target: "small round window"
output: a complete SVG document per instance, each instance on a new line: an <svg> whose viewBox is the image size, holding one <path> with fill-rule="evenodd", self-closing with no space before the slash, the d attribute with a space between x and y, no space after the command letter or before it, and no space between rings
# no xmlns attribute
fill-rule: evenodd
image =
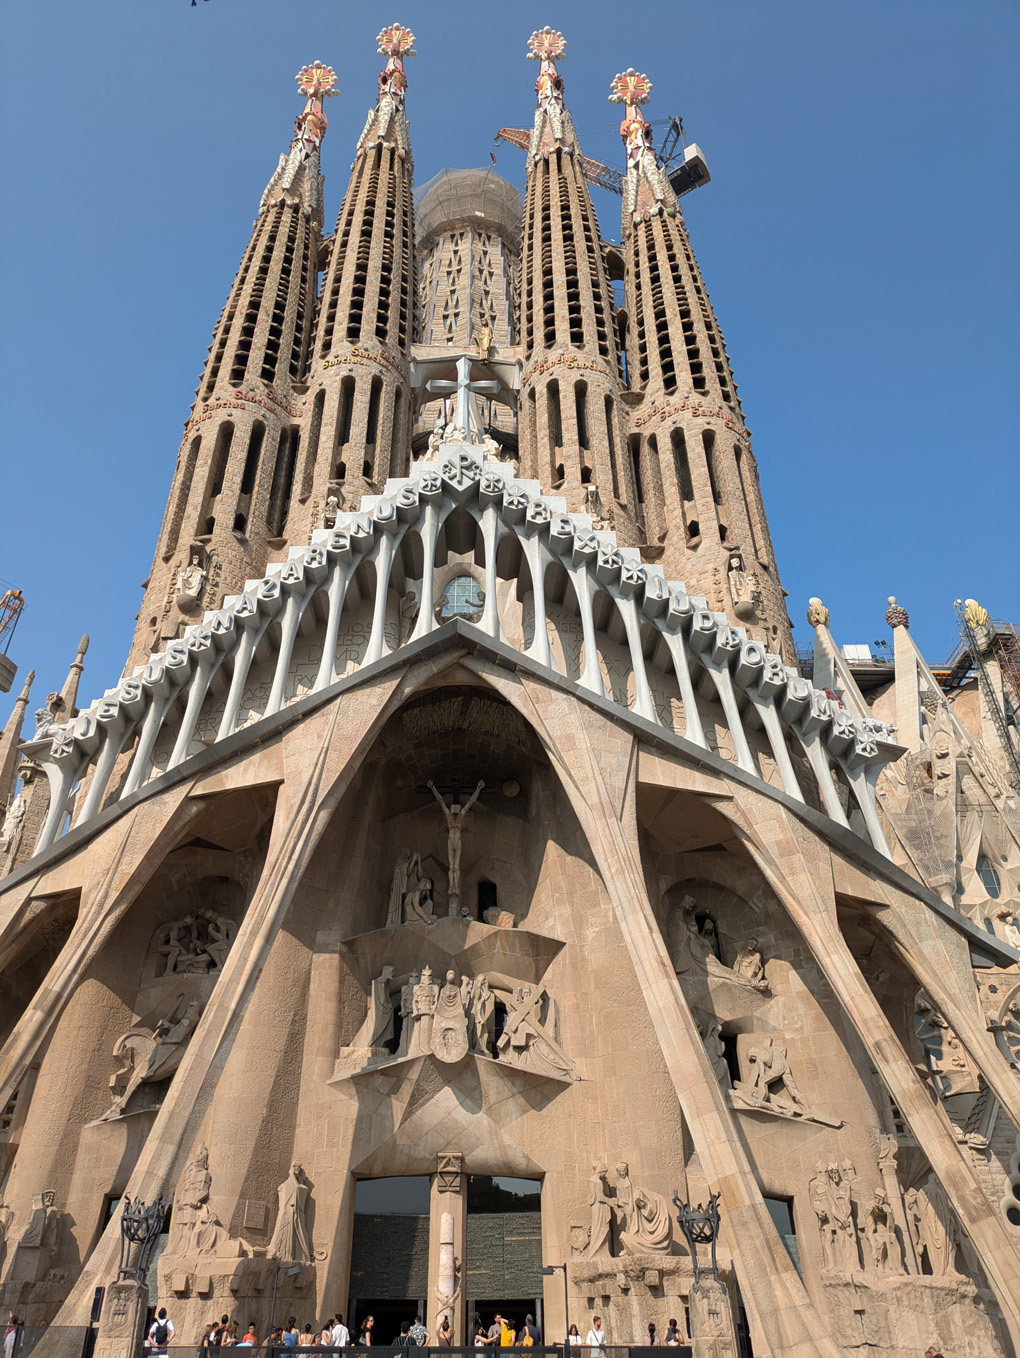
<svg viewBox="0 0 1020 1358"><path fill-rule="evenodd" d="M485 600L484 593L474 578L469 575L461 575L451 580L441 598L438 612L440 620L447 621L458 617L475 623L481 618Z"/></svg>
<svg viewBox="0 0 1020 1358"><path fill-rule="evenodd" d="M989 897L993 899L999 899L1001 888L1001 882L997 872L987 856L979 854L976 864L978 874Z"/></svg>

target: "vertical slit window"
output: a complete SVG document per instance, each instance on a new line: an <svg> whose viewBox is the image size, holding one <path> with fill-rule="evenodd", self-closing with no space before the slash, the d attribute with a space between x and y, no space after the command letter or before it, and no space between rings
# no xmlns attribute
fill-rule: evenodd
<svg viewBox="0 0 1020 1358"><path fill-rule="evenodd" d="M748 523L753 553L757 556L760 549L760 543L752 499L748 492L747 477L742 448L738 445L734 445L734 456L746 515Z"/></svg>
<svg viewBox="0 0 1020 1358"><path fill-rule="evenodd" d="M309 428L308 444L305 455L300 494L302 501L309 496L313 487L315 464L317 458L325 400L325 391L321 388L314 397Z"/></svg>
<svg viewBox="0 0 1020 1358"><path fill-rule="evenodd" d="M606 394L604 402L607 442L612 480L612 488L614 499L619 500L620 494L619 474L615 442L614 423L614 409L612 397Z"/></svg>
<svg viewBox="0 0 1020 1358"><path fill-rule="evenodd" d="M716 505L721 505L723 501L721 492L717 480L715 458L715 433L711 430L703 430L702 435L706 462L712 497Z"/></svg>
<svg viewBox="0 0 1020 1358"><path fill-rule="evenodd" d="M337 451L341 450L350 442L352 423L355 386L355 378L349 375L343 378L341 382L336 430L336 445Z"/></svg>
<svg viewBox="0 0 1020 1358"><path fill-rule="evenodd" d="M295 461L297 453L298 433L296 428L286 427L280 432L267 517L267 525L270 537L280 537L285 523L291 497Z"/></svg>
<svg viewBox="0 0 1020 1358"><path fill-rule="evenodd" d="M375 446L377 442L382 392L382 379L374 376L371 383L366 436L366 461L370 461L374 464Z"/></svg>
<svg viewBox="0 0 1020 1358"><path fill-rule="evenodd" d="M186 456L169 525L163 554L165 559L172 555L177 546L181 528L191 490L192 483L202 439L200 435L196 435L191 441Z"/></svg>
<svg viewBox="0 0 1020 1358"><path fill-rule="evenodd" d="M587 394L588 390L586 382L576 383L574 388L575 400L575 407L578 441L581 448L587 450L590 446L587 415Z"/></svg>
<svg viewBox="0 0 1020 1358"><path fill-rule="evenodd" d="M692 501L694 497L693 483L685 434L681 428L674 428L671 432L671 446L674 463L674 469L681 499L686 502Z"/></svg>
<svg viewBox="0 0 1020 1358"><path fill-rule="evenodd" d="M262 421L256 421L251 429L242 477L240 490L242 495L250 495L254 487L260 459L266 428Z"/></svg>
<svg viewBox="0 0 1020 1358"><path fill-rule="evenodd" d="M560 393L558 381L554 380L549 382L546 390L547 404L547 418L550 443L553 448L561 448L563 444L562 425L560 403Z"/></svg>
<svg viewBox="0 0 1020 1358"><path fill-rule="evenodd" d="M640 455L641 447L641 435L633 435L628 439L636 501L639 506L643 508L644 500L644 490L641 473Z"/></svg>

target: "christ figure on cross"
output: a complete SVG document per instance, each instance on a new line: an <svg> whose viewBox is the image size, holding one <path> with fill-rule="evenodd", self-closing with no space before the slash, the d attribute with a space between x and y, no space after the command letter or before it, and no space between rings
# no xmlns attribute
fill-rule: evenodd
<svg viewBox="0 0 1020 1358"><path fill-rule="evenodd" d="M428 785L444 814L448 833L448 912L451 917L460 912L460 873L463 829L467 815L477 800L485 785L483 780L479 781L469 800L462 807L455 792L453 803L448 806L444 798L430 778Z"/></svg>

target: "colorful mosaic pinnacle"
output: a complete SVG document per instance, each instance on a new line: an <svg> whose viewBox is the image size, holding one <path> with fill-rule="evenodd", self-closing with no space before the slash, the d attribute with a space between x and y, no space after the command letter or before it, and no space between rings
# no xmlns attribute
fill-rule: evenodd
<svg viewBox="0 0 1020 1358"><path fill-rule="evenodd" d="M302 68L295 78L301 95L310 100L320 100L325 97L336 97L339 93L337 77L333 68L317 61Z"/></svg>
<svg viewBox="0 0 1020 1358"><path fill-rule="evenodd" d="M417 55L413 45L415 41L415 37L412 31L398 23L394 23L384 28L379 34L377 40L379 54L399 62L406 57L413 57Z"/></svg>
<svg viewBox="0 0 1020 1358"><path fill-rule="evenodd" d="M636 72L632 67L616 76L611 85L610 102L627 104L628 110L636 106L646 104L649 100L653 87L652 83L647 76Z"/></svg>
<svg viewBox="0 0 1020 1358"><path fill-rule="evenodd" d="M540 30L535 30L527 42L529 50L527 59L548 62L555 62L562 59L565 54L567 43L562 33L547 26Z"/></svg>

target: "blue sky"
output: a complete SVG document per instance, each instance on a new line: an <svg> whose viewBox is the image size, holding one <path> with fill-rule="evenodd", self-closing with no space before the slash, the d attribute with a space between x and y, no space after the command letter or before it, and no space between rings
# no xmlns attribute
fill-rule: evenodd
<svg viewBox="0 0 1020 1358"><path fill-rule="evenodd" d="M61 682L82 631L93 635L80 697L85 702L118 680L148 570L182 429L212 331L246 242L258 200L300 108L292 76L317 57L337 67L342 98L330 101L324 164L328 223L335 218L379 64L373 37L385 22L409 23L419 38L408 101L419 184L443 167L487 164L495 130L531 121L535 67L524 59L527 35L547 22L567 34L566 95L587 154L619 165L618 110L606 100L611 77L631 64L655 81L650 119L678 112L708 158L714 182L684 201L689 229L736 369L798 644L811 643L803 609L813 593L827 602L840 643L887 638L885 595L898 595L927 656L941 660L954 643L953 598L970 595L1018 623L1016 390L1020 306L1018 148L1020 9L1012 0L733 0L555 3L485 6L454 0L351 5L330 0L50 0L4 0L2 54L4 432L0 489L0 579L21 586L28 600L10 655L38 673L33 706ZM619 199L595 192L604 236L619 238ZM501 143L497 170L522 185L523 156Z"/></svg>

